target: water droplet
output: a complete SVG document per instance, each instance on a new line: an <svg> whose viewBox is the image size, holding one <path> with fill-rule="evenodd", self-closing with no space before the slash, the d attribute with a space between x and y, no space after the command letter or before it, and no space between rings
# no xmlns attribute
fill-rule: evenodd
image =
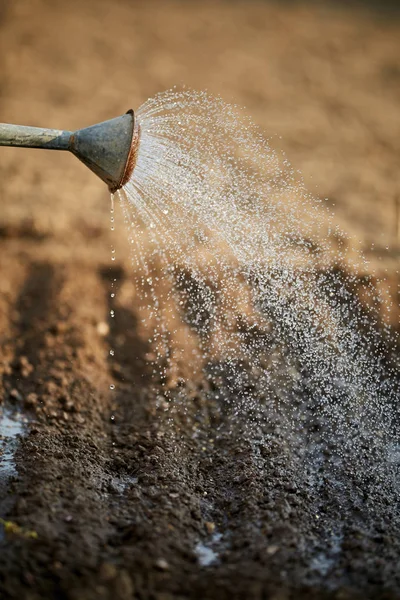
<svg viewBox="0 0 400 600"><path fill-rule="evenodd" d="M259 448L283 441L300 467L292 475L304 490L321 485L321 470L346 506L353 482L346 474L350 464L361 490L363 477L368 482L367 495L379 494L378 485L384 480L396 505L398 480L385 457L390 455L390 440L400 439L400 433L395 408L398 396L395 376L385 371L381 337L350 291L360 285L349 277L352 270L363 272L366 263L357 254L347 274L345 240L319 200L312 198L285 157L273 150L248 118L243 118L236 109L206 94L187 91L164 93L149 101L136 112L143 133L133 176L120 194L122 212L129 229L136 287L132 294L140 293L146 313L142 320L146 338L153 347L149 355L165 393L170 370L189 361L193 373L205 365L204 379L211 399L224 414L224 428L251 440L255 470L263 458ZM191 407L183 386L177 384L172 393L174 410L191 420ZM371 282L365 284L380 316L385 305ZM208 426L199 420L192 432L201 440L209 438ZM152 284L158 274L161 278L160 293ZM180 356L176 339L186 337ZM321 514L318 503L308 514ZM370 456L363 461L367 447Z"/></svg>

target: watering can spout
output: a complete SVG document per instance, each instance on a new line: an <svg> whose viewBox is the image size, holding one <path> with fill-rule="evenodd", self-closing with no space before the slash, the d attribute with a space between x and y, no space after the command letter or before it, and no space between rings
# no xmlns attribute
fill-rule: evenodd
<svg viewBox="0 0 400 600"><path fill-rule="evenodd" d="M131 109L127 114L77 131L71 134L69 142L69 150L109 186L110 190L114 192L127 182L132 172L136 156L135 139L134 113Z"/></svg>
<svg viewBox="0 0 400 600"><path fill-rule="evenodd" d="M46 129L7 124L0 124L0 146L9 146L28 147L69 151L73 154L109 186L110 191L114 192L122 187L129 179L135 166L139 141L139 128L135 121L133 110L129 110L125 115L73 132L61 130Z"/></svg>

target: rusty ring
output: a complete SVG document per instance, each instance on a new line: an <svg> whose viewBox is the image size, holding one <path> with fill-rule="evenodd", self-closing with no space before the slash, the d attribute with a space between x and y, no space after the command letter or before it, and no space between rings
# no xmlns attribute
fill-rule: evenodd
<svg viewBox="0 0 400 600"><path fill-rule="evenodd" d="M111 193L114 193L123 187L130 179L137 162L138 152L140 140L140 135L141 129L139 124L135 119L133 111L129 110L127 114L132 114L134 121L131 144L129 152L122 177L119 183L114 187L110 189Z"/></svg>

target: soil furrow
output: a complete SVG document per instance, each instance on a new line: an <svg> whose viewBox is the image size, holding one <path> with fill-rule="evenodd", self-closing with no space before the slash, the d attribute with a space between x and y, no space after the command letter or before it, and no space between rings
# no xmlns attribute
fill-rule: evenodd
<svg viewBox="0 0 400 600"><path fill-rule="evenodd" d="M64 269L46 264L33 264L19 296L19 350L16 356L15 369L7 385L18 385L19 401L29 407L35 420L26 438L22 440L17 455L18 478L13 487L18 499L6 517L21 526L23 531L35 531L38 539L25 539L23 533L7 538L7 553L0 553L0 568L4 589L12 596L13 585L22 578L29 589L39 565L46 563L54 577L41 582L41 593L52 593L62 589L64 559L70 550L66 540L72 536L77 546L75 556L77 569L93 567L97 560L98 549L107 538L108 504L106 499L109 480L106 470L107 457L104 452L104 446L109 447L103 416L109 412L106 382L105 344L99 333L99 324L104 323L105 306L101 301L92 306L84 300L98 295L98 280L90 273L79 281L75 276L73 266ZM30 568L24 573L19 572L19 566L30 555Z"/></svg>

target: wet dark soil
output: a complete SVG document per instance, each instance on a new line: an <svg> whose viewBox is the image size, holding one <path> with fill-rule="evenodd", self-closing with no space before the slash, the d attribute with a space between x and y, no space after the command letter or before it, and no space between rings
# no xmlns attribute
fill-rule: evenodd
<svg viewBox="0 0 400 600"><path fill-rule="evenodd" d="M94 598L323 598L399 597L398 561L400 550L396 499L389 485L368 481L366 463L342 465L340 472L330 469L328 456L320 462L299 463L295 450L277 429L262 443L241 434L241 422L234 422L206 383L178 385L177 401L171 406L163 386L150 377L147 345L140 333L134 304L123 286L131 278L121 265L112 269L70 259L66 265L28 259L32 242L20 240L16 249L4 240L8 268L14 267L9 289L3 298L2 315L7 324L2 330L3 363L2 389L3 407L28 414L30 421L15 457L17 471L2 496L3 535L0 541L0 587L3 598ZM110 281L117 279L123 301L111 319L108 302ZM109 348L115 348L118 359L109 360ZM54 240L45 251L57 251Z"/></svg>
<svg viewBox="0 0 400 600"><path fill-rule="evenodd" d="M309 429L309 461L300 462L296 446L278 430L271 431L266 443L242 434L246 414L235 420L207 381L165 382L152 377L148 333L143 322L120 221L117 244L109 229L109 198L103 186L72 157L3 148L1 164L0 271L0 414L19 414L30 419L15 451L15 473L0 485L0 598L18 600L242 599L331 598L400 598L400 525L398 500L391 482L372 480L365 459L332 467L329 454L314 451L318 433ZM131 2L25 1L3 2L0 18L2 53L2 120L73 129L117 115L159 90L183 80L195 87L207 87L247 106L262 125L285 136L292 163L318 178L321 196L332 196L342 225L360 238L363 249L369 251L373 240L378 250L371 254L371 277L384 274L388 281L379 284L391 302L389 312L383 305L382 316L398 327L398 225L395 220L398 135L394 126L398 95L398 23L358 11L335 12L331 7L256 2L208 3L152 2L133 6ZM116 278L115 318L111 318L110 289ZM110 241L117 246L116 266L110 267Z"/></svg>
<svg viewBox="0 0 400 600"><path fill-rule="evenodd" d="M67 265L25 261L22 278L8 296L8 332L3 330L3 347L8 349L8 359L4 358L2 384L4 405L29 414L31 421L16 453L17 474L9 483L6 520L18 525L18 531L7 531L0 543L0 585L3 598L283 598L316 597L355 598L368 592L371 597L397 597L400 545L391 524L390 496L379 497L369 483L360 483L352 470L342 474L341 485L348 485L347 506L341 506L344 491L337 490L329 469L321 469L321 481L318 485L299 476L297 458L279 434L259 447L235 432L227 414L215 409L216 399L205 385L180 388L181 403L169 411L162 387L153 382L146 370L146 344L139 335L135 307L117 309L115 318L107 319L109 290L107 268L71 262ZM107 361L108 347L117 348L118 361ZM125 273L120 267L109 274L123 279ZM22 258L20 241L13 269ZM108 389L111 381L117 386L115 392ZM193 436L194 424L202 434Z"/></svg>

